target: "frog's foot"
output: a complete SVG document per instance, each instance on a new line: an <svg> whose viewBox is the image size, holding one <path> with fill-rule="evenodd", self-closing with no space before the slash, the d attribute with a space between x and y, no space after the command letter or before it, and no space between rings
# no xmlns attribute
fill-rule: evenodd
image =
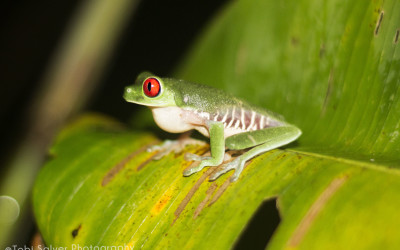
<svg viewBox="0 0 400 250"><path fill-rule="evenodd" d="M244 160L239 156L230 162L224 164L220 166L220 169L213 173L210 177L210 181L214 181L215 180L220 176L233 169L235 169L235 171L233 175L231 176L230 181L233 182L237 180L242 172L246 161Z"/></svg>
<svg viewBox="0 0 400 250"><path fill-rule="evenodd" d="M209 166L209 162L213 159L212 158L211 156L201 156L194 154L190 153L186 153L185 156L185 160L190 161L196 161L200 162L200 164L196 166L190 167L184 170L183 175L185 176L189 176L202 170L204 167Z"/></svg>
<svg viewBox="0 0 400 250"><path fill-rule="evenodd" d="M200 162L200 164L196 166L190 166L186 169L184 170L183 175L185 176L189 176L200 171L205 167L209 166L211 167L220 165L221 162L230 160L231 156L229 153L225 153L222 160L217 160L211 157L209 152L202 156L201 156L194 154L189 153L185 154L185 159L188 161L195 161Z"/></svg>
<svg viewBox="0 0 400 250"><path fill-rule="evenodd" d="M158 160L171 153L171 152L178 153L182 151L187 145L202 145L200 146L206 145L206 143L195 139L189 138L182 138L184 139L172 140L166 140L160 145L156 145L150 146L147 150L148 152L152 152L159 151L158 153L154 155L153 160Z"/></svg>

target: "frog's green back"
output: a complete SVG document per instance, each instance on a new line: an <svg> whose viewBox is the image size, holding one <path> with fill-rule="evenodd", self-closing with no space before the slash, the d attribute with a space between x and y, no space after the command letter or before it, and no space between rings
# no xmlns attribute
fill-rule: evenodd
<svg viewBox="0 0 400 250"><path fill-rule="evenodd" d="M251 104L246 101L236 97L231 94L210 86L171 78L161 78L163 82L169 89L173 89L177 106L185 108L190 108L211 113L215 113L222 110L229 109L233 107L242 108L245 110L254 111L257 113L268 116L278 121L285 122L283 117L268 110Z"/></svg>

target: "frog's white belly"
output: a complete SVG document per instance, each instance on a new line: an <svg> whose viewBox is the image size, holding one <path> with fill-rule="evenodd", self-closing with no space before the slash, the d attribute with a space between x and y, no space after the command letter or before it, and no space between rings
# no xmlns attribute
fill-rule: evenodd
<svg viewBox="0 0 400 250"><path fill-rule="evenodd" d="M198 130L201 133L205 136L209 137L209 132L206 126L206 122L211 120L209 113L200 112L196 112L191 110L187 110L177 107L156 107L152 109L153 116L156 123L159 127L168 132L175 133L180 133L194 129ZM225 127L224 132L224 136L225 138L238 133L246 132L247 131L238 127L230 126L232 127Z"/></svg>
<svg viewBox="0 0 400 250"><path fill-rule="evenodd" d="M157 107L152 109L153 116L156 123L159 127L168 132L175 133L181 133L195 128L194 124L189 123L186 113L184 110L178 107L160 107L162 108Z"/></svg>

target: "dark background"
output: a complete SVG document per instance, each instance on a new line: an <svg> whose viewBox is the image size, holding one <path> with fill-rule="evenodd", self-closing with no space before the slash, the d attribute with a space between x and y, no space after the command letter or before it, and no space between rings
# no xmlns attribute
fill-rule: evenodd
<svg viewBox="0 0 400 250"><path fill-rule="evenodd" d="M131 83L142 70L149 70L161 76L168 75L174 68L207 24L227 1L204 0L200 1L184 1L180 0L168 1L147 0L140 2L121 35L113 54L94 93L84 111L89 110L108 114L124 122L128 120L133 110L132 105L127 105L122 98L123 87ZM82 2L75 0L62 0L54 1L50 0L34 1L26 0L22 1L5 1L0 9L1 22L0 27L0 128L3 133L0 143L0 174L4 169L5 163L17 146L27 128L27 116L34 97L40 86L41 81L54 53L59 45L74 14Z"/></svg>
<svg viewBox="0 0 400 250"><path fill-rule="evenodd" d="M0 122L0 128L2 132L0 143L0 172L3 178L8 162L26 134L30 107L39 89L44 75L58 46L61 42L74 13L78 10L82 1L72 0L62 0L54 1L50 0L34 1L25 0L23 1L8 1L2 4L0 11ZM147 0L140 3L122 34L95 92L82 112L93 111L107 114L123 122L129 121L134 109L132 105L125 103L122 97L123 88L127 85L132 83L138 74L144 70L149 70L159 75L164 76L170 74L189 49L191 45L217 13L228 1L203 0L199 1L176 0L172 1ZM275 200L271 200L262 205L237 243L236 249L244 249L251 245L253 249L263 249L267 243L279 221L279 217L275 205ZM267 224L269 229L265 230Z"/></svg>

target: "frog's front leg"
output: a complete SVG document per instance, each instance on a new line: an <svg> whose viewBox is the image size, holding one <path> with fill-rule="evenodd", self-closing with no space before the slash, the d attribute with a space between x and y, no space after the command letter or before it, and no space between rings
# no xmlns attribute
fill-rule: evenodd
<svg viewBox="0 0 400 250"><path fill-rule="evenodd" d="M190 132L187 132L183 134L176 140L166 140L162 143L159 145L153 145L147 148L147 152L151 152L158 151L158 153L153 156L154 161L155 160L159 160L172 152L176 154L177 153L181 152L187 145L198 145L202 146L206 145L206 143L202 141L196 139L190 138Z"/></svg>
<svg viewBox="0 0 400 250"><path fill-rule="evenodd" d="M240 150L253 147L253 148L239 156L232 161L222 166L221 169L214 173L210 178L210 180L214 180L223 174L235 168L235 172L231 178L232 182L237 180L243 170L244 166L247 161L260 154L287 144L297 139L301 134L301 130L294 126L287 125L289 126L274 127L248 132L237 134L227 138L226 143L227 148L231 150Z"/></svg>
<svg viewBox="0 0 400 250"><path fill-rule="evenodd" d="M218 166L223 162L225 151L224 125L221 122L209 121L207 125L210 137L210 146L211 156L202 157L197 155L189 154L185 156L190 160L196 161L200 161L199 165L185 170L183 173L184 176L189 176L197 172L201 171L204 167L209 166Z"/></svg>

